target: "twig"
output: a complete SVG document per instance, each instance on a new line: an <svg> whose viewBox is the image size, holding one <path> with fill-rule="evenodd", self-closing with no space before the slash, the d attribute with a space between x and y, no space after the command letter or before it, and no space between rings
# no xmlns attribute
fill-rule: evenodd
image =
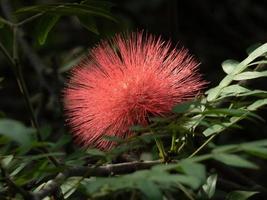
<svg viewBox="0 0 267 200"><path fill-rule="evenodd" d="M15 183L13 181L10 177L9 173L7 172L5 168L2 164L0 160L0 165L1 173L8 186L11 188L13 188L16 193L20 193L23 197L25 199L29 199L31 196L31 194L23 189L23 188L20 187Z"/></svg>
<svg viewBox="0 0 267 200"><path fill-rule="evenodd" d="M191 158L194 156L200 151L212 140L213 140L216 135L215 133L214 135L213 135L209 138L196 150L188 157Z"/></svg>
<svg viewBox="0 0 267 200"><path fill-rule="evenodd" d="M0 41L0 49L9 62L10 62L11 66L14 66L15 64L14 60L12 58L7 50Z"/></svg>
<svg viewBox="0 0 267 200"><path fill-rule="evenodd" d="M28 18L20 22L16 23L16 26L21 26L32 21L37 18L43 15L45 12L40 12L42 13L39 13Z"/></svg>
<svg viewBox="0 0 267 200"><path fill-rule="evenodd" d="M34 128L36 128L36 133L38 141L42 141L41 133L40 132L39 125L36 118L34 114L34 111L32 105L30 101L30 97L23 75L22 71L21 66L18 60L17 37L17 31L18 33L17 26L13 27L13 37L14 35L13 42L13 55L12 57L9 53L0 42L0 48L1 50L9 61L13 69L16 76L18 85L22 94L23 94L23 97L25 100L28 111L29 110ZM13 21L11 13L11 9L8 2L6 1L1 1L1 5L5 14L7 19L11 21ZM48 156L48 158L55 166L59 166L60 164L54 157L50 156ZM43 147L39 148L45 153L49 153L47 149Z"/></svg>
<svg viewBox="0 0 267 200"><path fill-rule="evenodd" d="M44 186L44 188L37 192L33 192L32 195L32 199L35 200L40 200L44 198L45 197L49 196L55 192L57 188L59 188L67 178L75 176L80 176L89 177L93 176L104 177L112 175L127 174L135 171L144 169L148 169L155 165L162 163L162 161L160 160L156 160L154 161L137 161L124 163L114 164L110 164L103 166L97 167L93 166L83 167L75 167L68 169L65 171L57 175L54 180L50 181L49 183Z"/></svg>

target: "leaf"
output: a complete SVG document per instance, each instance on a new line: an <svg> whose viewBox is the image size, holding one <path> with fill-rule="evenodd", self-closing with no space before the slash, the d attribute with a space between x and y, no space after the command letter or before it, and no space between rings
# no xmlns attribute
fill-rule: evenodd
<svg viewBox="0 0 267 200"><path fill-rule="evenodd" d="M126 141L122 138L117 136L113 136L105 135L103 136L103 140L104 140L112 142L116 142L120 143Z"/></svg>
<svg viewBox="0 0 267 200"><path fill-rule="evenodd" d="M186 160L182 160L184 161L181 161L179 165L182 169L185 174L196 177L197 178L201 181L199 182L204 182L206 178L206 172L205 167L201 164Z"/></svg>
<svg viewBox="0 0 267 200"><path fill-rule="evenodd" d="M246 114L250 114L249 113L247 110L241 109L231 109L223 108L219 108L217 109L213 109L207 110L201 113L204 115L213 114L220 115L235 116L241 116Z"/></svg>
<svg viewBox="0 0 267 200"><path fill-rule="evenodd" d="M111 2L100 0L85 0L80 2L82 3L80 4L84 4L88 5L93 6L104 9L109 10L115 5Z"/></svg>
<svg viewBox="0 0 267 200"><path fill-rule="evenodd" d="M231 123L224 123L220 124L215 124L209 127L203 131L203 135L205 135L207 137L216 133L220 133L221 132L231 125Z"/></svg>
<svg viewBox="0 0 267 200"><path fill-rule="evenodd" d="M254 50L262 45L262 43L256 43L252 45L247 48L246 51L248 55L252 53Z"/></svg>
<svg viewBox="0 0 267 200"><path fill-rule="evenodd" d="M237 122L245 117L247 115L242 115L244 116L237 117L235 116L231 117L229 122L219 123L221 124L215 124L209 127L203 131L203 134L207 137L213 134L218 133L219 133L232 126ZM250 115L254 116L251 112Z"/></svg>
<svg viewBox="0 0 267 200"><path fill-rule="evenodd" d="M95 34L99 35L99 32L95 21L94 18L86 16L78 16L79 21L83 27L84 27L91 32L95 33Z"/></svg>
<svg viewBox="0 0 267 200"><path fill-rule="evenodd" d="M0 19L0 29L4 27L5 23L5 18L4 20L1 16Z"/></svg>
<svg viewBox="0 0 267 200"><path fill-rule="evenodd" d="M206 183L202 186L202 188L204 192L209 199L211 199L215 193L217 180L217 174L212 174L214 175L210 175L207 179Z"/></svg>
<svg viewBox="0 0 267 200"><path fill-rule="evenodd" d="M46 42L47 37L49 33L58 21L60 17L60 15L46 14L41 17L37 26L37 36L39 44L42 45Z"/></svg>
<svg viewBox="0 0 267 200"><path fill-rule="evenodd" d="M267 98L265 99L261 99L256 101L247 107L248 110L250 111L254 111L263 106L267 105Z"/></svg>
<svg viewBox="0 0 267 200"><path fill-rule="evenodd" d="M193 101L186 101L188 102L181 103L175 106L174 107L172 110L174 113L184 113L188 111L188 110L194 108L197 104L198 106L199 102Z"/></svg>
<svg viewBox="0 0 267 200"><path fill-rule="evenodd" d="M253 191L242 191L236 190L238 191L233 191L229 193L226 197L226 200L245 200L254 195L258 193L259 192Z"/></svg>
<svg viewBox="0 0 267 200"><path fill-rule="evenodd" d="M162 195L163 197L162 193L155 183L151 182L153 181L141 180L143 181L139 181L137 187L146 197L146 199L151 200L162 200Z"/></svg>
<svg viewBox="0 0 267 200"><path fill-rule="evenodd" d="M67 179L68 180L64 182L60 187L62 191L63 195L64 193L64 198L67 199L69 197L76 191L77 187L79 184L81 180L81 178L79 177L71 177Z"/></svg>
<svg viewBox="0 0 267 200"><path fill-rule="evenodd" d="M32 139L32 135L35 131L35 129L26 127L21 122L10 119L1 119L0 122L0 135L6 136L7 137L16 142L24 147L27 147L31 145Z"/></svg>
<svg viewBox="0 0 267 200"><path fill-rule="evenodd" d="M267 159L267 148L259 147L257 147L249 145L242 145L241 147L243 148L241 149L248 153L255 156L265 159Z"/></svg>
<svg viewBox="0 0 267 200"><path fill-rule="evenodd" d="M231 85L226 87L222 89L221 94L221 96L225 96L230 94L235 95L242 93L245 93L250 91L250 90L246 88L236 84L235 85Z"/></svg>
<svg viewBox="0 0 267 200"><path fill-rule="evenodd" d="M225 153L229 151L235 150L240 148L240 145L236 144L230 144L228 145L222 145L217 147L212 150L213 153Z"/></svg>
<svg viewBox="0 0 267 200"><path fill-rule="evenodd" d="M262 45L257 48L252 52L249 55L249 56L240 63L239 64L235 69L233 72L234 75L238 74L243 71L247 68L249 63L250 63L257 58L261 56L267 52L267 43L266 43Z"/></svg>
<svg viewBox="0 0 267 200"><path fill-rule="evenodd" d="M2 165L6 168L7 168L9 164L10 164L14 157L14 155L4 155L6 156L1 156L0 159L1 157L0 161Z"/></svg>
<svg viewBox="0 0 267 200"><path fill-rule="evenodd" d="M208 93L207 100L209 102L210 102L216 99L219 95L222 89L221 87L217 86L213 88L209 90L208 89L207 95Z"/></svg>
<svg viewBox="0 0 267 200"><path fill-rule="evenodd" d="M233 73L232 72L236 67L239 63L239 62L235 60L229 59L230 60L225 60L222 64L223 71L227 74Z"/></svg>
<svg viewBox="0 0 267 200"><path fill-rule="evenodd" d="M253 96L251 95L262 97L267 97L267 91L263 90L251 90L244 88L240 86L241 87L231 87L236 85L232 85L227 87L226 87L222 89L222 91L220 95L223 98L228 97L234 96L238 97L247 96ZM221 98L216 99L218 100L221 99Z"/></svg>
<svg viewBox="0 0 267 200"><path fill-rule="evenodd" d="M68 3L57 3L53 4L49 4L32 6L21 8L14 13L18 14L22 14L35 13L45 12L51 14L61 15L65 15L74 16L72 15L81 16L85 16L83 15L92 16L96 16L101 17L117 22L117 21L111 14L111 13L104 8L100 8L95 6L91 6L86 4Z"/></svg>
<svg viewBox="0 0 267 200"><path fill-rule="evenodd" d="M146 129L146 128L140 125L134 125L130 127L129 130L135 132L141 132L148 129Z"/></svg>
<svg viewBox="0 0 267 200"><path fill-rule="evenodd" d="M249 54L249 56L237 65L236 66L231 72L231 74L228 74L219 84L219 85L209 90L209 91L205 93L208 94L207 99L208 102L214 101L220 94L222 89L228 86L233 80L236 76L246 69L251 62L257 58L261 56L267 52L267 43L266 43L262 45Z"/></svg>
<svg viewBox="0 0 267 200"><path fill-rule="evenodd" d="M250 145L260 147L267 147L267 139L261 139L263 140L258 140L250 142L244 143L241 145Z"/></svg>
<svg viewBox="0 0 267 200"><path fill-rule="evenodd" d="M98 149L88 149L87 148L86 153L92 156L106 157L104 156L106 156L105 152L101 151Z"/></svg>
<svg viewBox="0 0 267 200"><path fill-rule="evenodd" d="M228 165L236 167L249 168L254 169L258 169L258 166L255 164L237 155L231 154L214 154L213 157L214 159L227 165Z"/></svg>
<svg viewBox="0 0 267 200"><path fill-rule="evenodd" d="M246 80L258 78L262 77L266 77L267 75L267 71L260 71L262 72L254 71L247 71L249 72L245 72L235 75L234 80L240 81L241 80Z"/></svg>

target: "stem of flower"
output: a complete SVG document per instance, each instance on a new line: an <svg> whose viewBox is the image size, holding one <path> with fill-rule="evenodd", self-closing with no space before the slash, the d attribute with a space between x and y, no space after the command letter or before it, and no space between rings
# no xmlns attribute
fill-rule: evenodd
<svg viewBox="0 0 267 200"><path fill-rule="evenodd" d="M32 123L34 127L36 130L36 134L38 141L42 141L42 139L38 123L36 117L35 117L32 105L30 101L30 97L23 75L19 61L17 55L17 40L14 38L13 42L13 57L12 57L2 43L0 41L0 49L6 57L7 59L10 63L14 72L16 77L17 83L25 101L28 110L29 110L31 117ZM58 161L53 157L52 156L48 156L48 158L55 166L59 166L60 165ZM40 150L42 150L44 153L48 153L48 150L45 148L41 147ZM17 32L16 28L13 29L13 34L15 38Z"/></svg>
<svg viewBox="0 0 267 200"><path fill-rule="evenodd" d="M206 146L209 142L215 138L216 134L213 135L209 138L195 151L188 157L191 158L194 156Z"/></svg>
<svg viewBox="0 0 267 200"><path fill-rule="evenodd" d="M159 138L155 138L155 140L157 147L159 151L159 154L160 158L164 159L163 160L163 161L167 161L167 155L165 151L164 146L162 142Z"/></svg>
<svg viewBox="0 0 267 200"><path fill-rule="evenodd" d="M177 135L176 131L173 131L172 137L171 148L170 147L170 152L176 152L177 147L176 149L176 143Z"/></svg>

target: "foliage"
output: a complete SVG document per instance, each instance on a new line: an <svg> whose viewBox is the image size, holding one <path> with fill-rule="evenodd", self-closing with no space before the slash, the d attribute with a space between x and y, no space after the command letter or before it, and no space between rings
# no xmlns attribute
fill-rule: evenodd
<svg viewBox="0 0 267 200"><path fill-rule="evenodd" d="M34 36L39 45L46 45L49 37L53 36L52 29L66 16L72 16L85 28L95 34L102 34L98 28L97 19L107 20L111 23L117 23L120 19L111 12L112 4L102 1L87 0L80 3L62 3L38 5L20 8L13 13L17 21L0 16L0 31L11 31L14 42L12 47L0 38L0 47L1 51L12 68L31 118L31 125L7 117L1 112L0 127L0 148L1 170L0 199L88 199L119 199L123 198L140 199L199 199L215 199L222 196L226 199L247 199L254 195L267 195L267 187L257 183L245 176L243 172L257 173L262 167L261 162L267 159L267 140L261 138L255 141L248 141L242 140L238 143L223 144L214 139L230 134L232 130L242 132L243 122L248 123L253 126L257 123L263 123L264 119L258 111L267 104L267 91L249 87L248 81L267 76L267 72L261 69L267 64L267 42L250 51L249 55L243 61L227 60L222 63L222 69L226 74L219 84L205 92L202 96L174 107L172 116L164 118L150 118L151 124L145 127L138 125L130 128L137 133L133 137L126 139L106 137L107 140L116 141L119 145L108 153L95 149L87 149L76 147L68 131L62 127L55 129L52 124L38 123L37 110L35 99L39 96L30 95L23 76L24 70L21 59L18 55L21 51L19 43L22 29L33 22L37 23L38 30ZM59 70L62 74L69 69L84 52L82 49L76 57L71 57ZM223 171L230 173L233 179L224 179ZM54 139L54 133L57 129L61 129ZM0 85L6 80L1 77ZM131 157L125 163L125 156ZM55 102L51 97L50 102ZM220 188L222 184L226 187ZM245 184L240 183L241 179ZM230 189L225 189L229 185Z"/></svg>

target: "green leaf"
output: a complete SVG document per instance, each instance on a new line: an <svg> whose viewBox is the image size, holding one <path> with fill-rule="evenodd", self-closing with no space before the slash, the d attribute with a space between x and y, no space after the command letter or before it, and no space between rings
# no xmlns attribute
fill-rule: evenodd
<svg viewBox="0 0 267 200"><path fill-rule="evenodd" d="M0 18L0 29L4 27L5 23L5 21L1 16Z"/></svg>
<svg viewBox="0 0 267 200"><path fill-rule="evenodd" d="M197 178L201 181L199 182L204 182L206 178L206 171L204 165L190 161L186 160L182 160L184 161L181 161L179 165L182 169L185 174L196 177Z"/></svg>
<svg viewBox="0 0 267 200"><path fill-rule="evenodd" d="M248 55L250 54L256 49L262 45L262 43L256 43L252 45L247 48L246 51Z"/></svg>
<svg viewBox="0 0 267 200"><path fill-rule="evenodd" d="M221 94L221 96L226 96L230 94L235 95L242 93L245 93L250 91L250 90L246 88L236 84L235 85L231 85L226 87L222 89Z"/></svg>
<svg viewBox="0 0 267 200"><path fill-rule="evenodd" d="M201 113L204 115L214 114L219 115L235 116L241 116L245 114L249 114L250 113L246 110L242 109L231 109L223 108L219 108L217 109L213 109L207 110Z"/></svg>
<svg viewBox="0 0 267 200"><path fill-rule="evenodd" d="M221 132L231 125L233 124L229 123L223 123L221 124L215 124L209 127L203 131L203 135L205 135L207 137L216 133L220 133Z"/></svg>
<svg viewBox="0 0 267 200"><path fill-rule="evenodd" d="M217 180L217 174L214 174L208 177L206 182L202 187L203 190L206 195L209 199L211 199L215 193Z"/></svg>
<svg viewBox="0 0 267 200"><path fill-rule="evenodd" d="M234 80L238 80L238 81L243 80L256 79L254 78L266 77L267 75L267 71L260 71L262 72L254 71L247 71L249 72L245 72L235 75Z"/></svg>
<svg viewBox="0 0 267 200"><path fill-rule="evenodd" d="M115 5L111 2L100 0L85 0L81 2L81 4L85 4L91 6L93 6L104 9L109 10Z"/></svg>
<svg viewBox="0 0 267 200"><path fill-rule="evenodd" d="M49 33L58 21L60 17L60 15L46 14L40 18L40 19L36 29L37 29L37 36L39 44L42 45L46 42L47 37Z"/></svg>
<svg viewBox="0 0 267 200"><path fill-rule="evenodd" d="M228 145L222 145L217 147L212 150L212 152L216 154L217 153L225 153L229 151L235 150L240 148L240 145L234 144L230 144Z"/></svg>
<svg viewBox="0 0 267 200"><path fill-rule="evenodd" d="M228 86L233 80L236 76L246 69L251 62L257 58L261 56L267 52L267 43L266 43L262 45L249 54L249 56L237 65L236 66L231 72L231 73L226 76L220 83L219 85L209 90L209 91L205 93L208 94L207 99L209 102L216 100L216 99L220 94L222 89Z"/></svg>
<svg viewBox="0 0 267 200"><path fill-rule="evenodd" d="M227 74L233 73L232 72L236 67L239 63L239 62L235 60L229 59L230 60L225 60L222 64L223 71Z"/></svg>
<svg viewBox="0 0 267 200"><path fill-rule="evenodd" d="M72 195L76 190L79 185L79 184L81 180L81 178L79 177L71 177L69 178L68 178L66 182L63 183L60 187L62 191L63 195L64 193L64 198L66 199Z"/></svg>
<svg viewBox="0 0 267 200"><path fill-rule="evenodd" d="M234 96L238 97L245 96L253 96L251 95L262 97L267 97L267 91L263 90L250 90L246 88L242 87L238 85L233 85L223 88L220 95L222 98ZM221 98L216 99L218 100Z"/></svg>
<svg viewBox="0 0 267 200"><path fill-rule="evenodd" d="M104 140L112 142L116 142L120 143L126 141L122 138L117 136L113 136L105 135L103 136L103 140Z"/></svg>
<svg viewBox="0 0 267 200"><path fill-rule="evenodd" d="M261 56L267 52L267 43L264 44L260 46L252 52L251 52L247 58L240 63L239 64L235 69L233 72L234 75L238 74L243 71L247 68L249 63L250 63L257 58Z"/></svg>
<svg viewBox="0 0 267 200"><path fill-rule="evenodd" d="M231 192L226 196L226 200L245 200L254 195L258 193L259 192L251 191L237 191L239 190Z"/></svg>
<svg viewBox="0 0 267 200"><path fill-rule="evenodd" d="M209 91L208 89L207 95L208 93L207 100L209 102L210 102L216 99L220 93L223 88L218 86L217 86L213 88L212 87Z"/></svg>
<svg viewBox="0 0 267 200"><path fill-rule="evenodd" d="M252 155L265 159L267 159L267 148L259 147L257 147L249 145L243 145L241 146L244 151Z"/></svg>
<svg viewBox="0 0 267 200"><path fill-rule="evenodd" d="M13 140L24 147L26 147L30 146L32 141L33 141L32 136L32 135L35 131L35 129L24 126L21 122L10 119L1 119L0 122L0 135L2 135L9 138L9 139Z"/></svg>
<svg viewBox="0 0 267 200"><path fill-rule="evenodd" d="M253 146L257 147L255 146L260 147L267 147L267 139L261 139L263 140L258 140L250 142L244 143L241 145L247 145Z"/></svg>
<svg viewBox="0 0 267 200"><path fill-rule="evenodd" d="M106 156L105 152L101 151L98 149L88 149L87 148L86 153L92 156L106 157L104 156Z"/></svg>
<svg viewBox="0 0 267 200"><path fill-rule="evenodd" d="M140 125L134 125L130 127L129 130L135 132L141 132L148 129L146 129L146 128Z"/></svg>
<svg viewBox="0 0 267 200"><path fill-rule="evenodd" d="M146 199L151 200L162 200L163 195L162 194L162 193L155 183L151 182L153 181L142 180L140 182L139 180L137 187L146 197Z"/></svg>
<svg viewBox="0 0 267 200"><path fill-rule="evenodd" d="M246 108L250 111L254 111L263 106L267 105L267 99L262 99L258 100L253 103Z"/></svg>
<svg viewBox="0 0 267 200"><path fill-rule="evenodd" d="M172 110L174 113L184 113L188 111L190 109L194 108L195 106L200 104L199 102L195 101L186 101L188 102L181 103L175 106L174 107Z"/></svg>
<svg viewBox="0 0 267 200"><path fill-rule="evenodd" d="M258 169L258 166L255 164L237 155L231 154L214 154L213 157L214 159L227 165L229 165L231 166L245 168Z"/></svg>
<svg viewBox="0 0 267 200"><path fill-rule="evenodd" d="M203 131L203 134L207 137L213 134L218 133L219 133L232 126L236 124L236 122L237 122L247 116L245 115L238 117L235 116L231 117L229 122L219 123L221 124L215 124L209 127ZM251 112L250 115L254 116Z"/></svg>
<svg viewBox="0 0 267 200"><path fill-rule="evenodd" d="M87 30L96 34L99 35L99 32L95 21L94 18L86 16L78 16L79 21L83 27L85 27Z"/></svg>
<svg viewBox="0 0 267 200"><path fill-rule="evenodd" d="M4 155L6 156L1 156L0 159L1 157L0 161L3 166L7 168L9 164L10 164L14 157L14 155Z"/></svg>
<svg viewBox="0 0 267 200"><path fill-rule="evenodd" d="M21 8L14 13L18 14L22 14L35 13L45 12L51 14L61 15L65 15L74 16L72 15L81 16L85 16L83 15L101 17L117 22L117 20L111 15L109 11L108 11L104 8L100 8L95 6L91 6L86 4L68 3L56 3L54 4L49 4L32 6Z"/></svg>

